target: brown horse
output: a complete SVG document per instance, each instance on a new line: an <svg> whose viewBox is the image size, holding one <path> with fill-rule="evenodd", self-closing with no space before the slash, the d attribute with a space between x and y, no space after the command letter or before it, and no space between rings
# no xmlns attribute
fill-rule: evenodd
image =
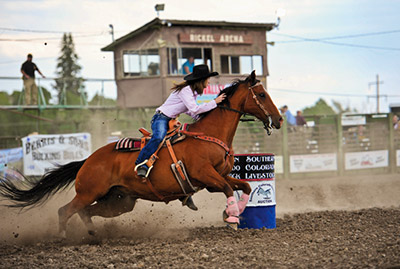
<svg viewBox="0 0 400 269"><path fill-rule="evenodd" d="M172 161L167 149L163 148L158 152L159 159L155 164L149 176L150 185L134 173L134 163L139 153L122 153L114 150L115 143L101 147L85 160L71 163L61 166L43 176L38 182L31 182L30 189L26 190L19 189L12 181L6 179L0 182L0 194L14 202L11 206L16 207L27 207L41 204L58 191L64 189L75 180L76 195L72 201L59 209L59 229L62 236L66 236L66 226L68 219L77 212L88 228L89 235L94 233L94 227L91 218L93 216L114 217L133 210L137 198L154 201L162 201L167 202L184 197L183 193L170 168ZM211 192L222 192L228 197L225 222L238 224L239 220L238 216L245 208L251 189L248 183L233 178L228 176L233 166L233 155L218 144L198 139L194 137L189 137L173 146L178 159L182 160L186 167L187 173L193 185L199 189L205 188ZM226 94L227 98L215 109L202 116L199 120L189 126L189 132L200 132L207 136L216 138L223 142L230 148L240 119L243 114L249 114L253 115L263 122L268 133L273 127L279 129L282 123L282 117L266 91L256 78L254 70L251 75L244 80L238 80L220 92ZM243 190L243 195L237 203L233 195L233 190Z"/></svg>

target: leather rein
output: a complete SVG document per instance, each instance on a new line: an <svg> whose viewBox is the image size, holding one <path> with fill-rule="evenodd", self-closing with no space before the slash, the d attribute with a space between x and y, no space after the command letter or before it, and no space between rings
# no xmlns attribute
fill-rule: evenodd
<svg viewBox="0 0 400 269"><path fill-rule="evenodd" d="M254 85L249 87L249 91L247 97L246 95L246 100L243 106L243 108L244 108L247 102L249 94L251 93L253 98L257 105L264 113L268 118L268 124L264 122L263 121L264 128L267 132L268 135L271 135L273 130L272 125L272 120L271 116L260 101L254 92L253 88L261 85L263 88L265 90L261 83L257 83ZM237 110L226 106L218 105L219 108L235 112L239 114L242 116L251 115L247 113L240 110ZM254 121L254 119L240 119L240 121Z"/></svg>

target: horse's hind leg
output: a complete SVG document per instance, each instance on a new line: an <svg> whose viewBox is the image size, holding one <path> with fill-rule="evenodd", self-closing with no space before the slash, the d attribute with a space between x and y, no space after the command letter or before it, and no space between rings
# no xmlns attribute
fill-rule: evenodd
<svg viewBox="0 0 400 269"><path fill-rule="evenodd" d="M103 197L99 199L93 204L86 207L79 212L80 217L86 225L88 229L88 233L91 235L95 234L94 230L94 226L91 218L94 216L101 216L106 218L110 218L118 216L124 213L132 211L135 205L137 198L131 196L123 192L118 188L114 187Z"/></svg>
<svg viewBox="0 0 400 269"><path fill-rule="evenodd" d="M69 203L62 207L58 210L59 220L59 230L61 237L65 238L66 236L66 228L67 222L72 215L78 212L93 202L93 200L88 197L85 197L81 195L77 194L70 203Z"/></svg>

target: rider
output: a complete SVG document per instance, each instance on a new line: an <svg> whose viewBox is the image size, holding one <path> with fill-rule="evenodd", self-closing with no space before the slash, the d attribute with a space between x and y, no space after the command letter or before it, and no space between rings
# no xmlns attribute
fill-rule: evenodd
<svg viewBox="0 0 400 269"><path fill-rule="evenodd" d="M202 94L204 90L209 84L210 77L219 75L217 72L210 72L208 66L204 64L194 66L192 73L184 77L184 81L179 84L175 84L171 90L173 91L164 103L156 109L156 114L152 117L151 126L153 133L151 139L141 151L135 163L135 168L138 176L147 177L149 172L149 168L146 163L151 155L155 152L167 133L170 120L178 117L182 113L186 113L196 120L199 114L212 110L221 102L225 99L226 95L222 94L212 101L198 105L196 102L196 97ZM184 203L192 209L197 210L190 196Z"/></svg>

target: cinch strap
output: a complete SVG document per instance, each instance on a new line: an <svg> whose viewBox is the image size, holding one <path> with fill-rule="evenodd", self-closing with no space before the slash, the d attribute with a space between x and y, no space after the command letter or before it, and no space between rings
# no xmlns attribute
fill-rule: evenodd
<svg viewBox="0 0 400 269"><path fill-rule="evenodd" d="M226 154L231 156L235 153L233 153L233 149L229 148L224 142L216 138L208 136L202 135L197 135L199 136L194 136L194 138L206 141L215 143L223 148L226 152Z"/></svg>

